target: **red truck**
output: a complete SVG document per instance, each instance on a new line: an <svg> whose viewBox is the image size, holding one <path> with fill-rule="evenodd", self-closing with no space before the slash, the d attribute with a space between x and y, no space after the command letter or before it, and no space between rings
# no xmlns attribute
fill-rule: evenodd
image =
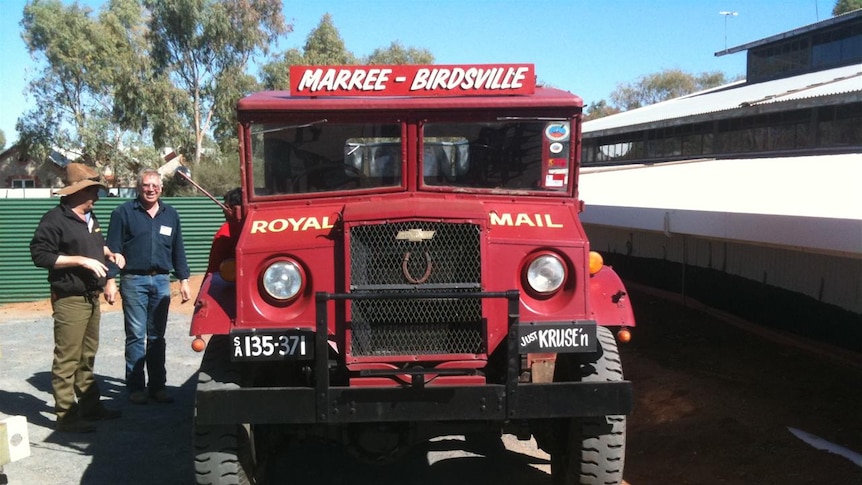
<svg viewBox="0 0 862 485"><path fill-rule="evenodd" d="M612 484L622 482L626 416L632 410L632 384L624 379L617 343L628 341L635 321L622 280L591 248L579 219L578 178L583 100L569 92L536 85L533 64L494 65L294 66L290 70L291 92L258 92L238 101L242 204L231 213L229 246L211 255L220 269L204 276L190 330L196 350L204 351L196 387L194 437L196 480L202 484L253 483L260 479L259 458L277 443L311 438L343 442L359 458L379 464L396 459L411 446L440 435L534 437L539 447L550 454L554 483Z"/></svg>

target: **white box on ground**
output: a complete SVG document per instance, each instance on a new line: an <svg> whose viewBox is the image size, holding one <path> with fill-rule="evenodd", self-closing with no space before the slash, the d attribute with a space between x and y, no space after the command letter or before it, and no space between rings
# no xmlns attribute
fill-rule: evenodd
<svg viewBox="0 0 862 485"><path fill-rule="evenodd" d="M13 416L0 420L0 465L7 463L16 461L29 456L30 452L29 436L26 417L22 416Z"/></svg>

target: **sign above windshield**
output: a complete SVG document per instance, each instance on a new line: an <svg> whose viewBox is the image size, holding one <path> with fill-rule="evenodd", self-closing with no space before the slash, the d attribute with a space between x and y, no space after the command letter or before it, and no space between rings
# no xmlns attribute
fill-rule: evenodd
<svg viewBox="0 0 862 485"><path fill-rule="evenodd" d="M533 64L485 64L481 65L412 65L290 66L291 96L458 96L528 94L534 94L536 82Z"/></svg>

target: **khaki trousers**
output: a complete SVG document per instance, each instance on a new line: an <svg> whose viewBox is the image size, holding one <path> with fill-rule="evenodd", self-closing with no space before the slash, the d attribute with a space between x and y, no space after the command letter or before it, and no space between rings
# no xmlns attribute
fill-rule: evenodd
<svg viewBox="0 0 862 485"><path fill-rule="evenodd" d="M99 294L84 296L75 296L53 299L52 303L54 323L54 355L52 367L52 384L55 401L55 410L58 420L64 419L75 406L76 399L81 412L95 409L99 404L100 392L94 374L94 362L99 343L100 313ZM71 420L78 416L69 416Z"/></svg>

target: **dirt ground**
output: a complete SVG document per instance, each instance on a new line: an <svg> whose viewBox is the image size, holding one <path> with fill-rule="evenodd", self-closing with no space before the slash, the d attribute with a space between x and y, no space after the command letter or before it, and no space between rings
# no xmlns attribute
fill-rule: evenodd
<svg viewBox="0 0 862 485"><path fill-rule="evenodd" d="M645 289L630 288L637 321L632 342L620 347L626 378L633 382L636 400L633 414L629 417L625 479L630 485L665 484L733 484L784 485L832 483L841 484L862 483L862 467L835 453L816 449L793 435L790 428L801 430L857 453L862 453L862 357L779 334L725 316L685 307ZM48 301L0 305L0 320L27 312L51 315ZM193 312L192 302L180 305L176 282L171 312ZM199 275L190 282L194 293L201 283Z"/></svg>
<svg viewBox="0 0 862 485"><path fill-rule="evenodd" d="M620 348L627 379L632 380L636 399L634 411L629 420L625 478L633 485L656 484L862 484L862 465L837 454L818 450L793 435L789 428L795 428L862 454L862 356L830 348L774 332L722 315L678 306L671 301L633 290L632 301L638 323L631 343Z"/></svg>

